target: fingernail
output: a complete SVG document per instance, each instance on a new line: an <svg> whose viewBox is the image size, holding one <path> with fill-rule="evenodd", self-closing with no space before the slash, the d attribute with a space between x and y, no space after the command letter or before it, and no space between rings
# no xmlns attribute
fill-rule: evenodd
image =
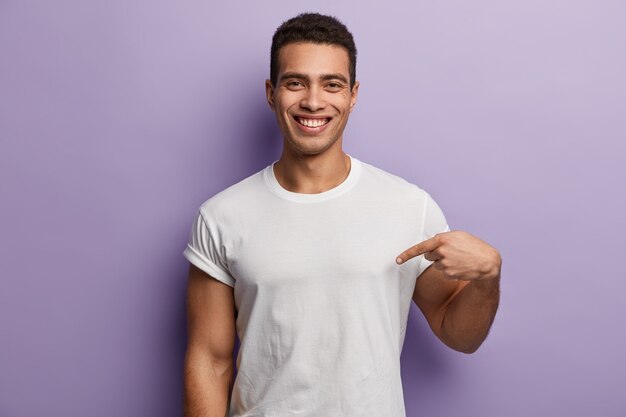
<svg viewBox="0 0 626 417"><path fill-rule="evenodd" d="M396 261L399 265L400 264L402 263L402 260L399 256L397 259L396 257Z"/></svg>

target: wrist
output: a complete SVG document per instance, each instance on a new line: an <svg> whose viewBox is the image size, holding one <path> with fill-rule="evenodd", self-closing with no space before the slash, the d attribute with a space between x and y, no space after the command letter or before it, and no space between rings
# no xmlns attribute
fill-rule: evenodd
<svg viewBox="0 0 626 417"><path fill-rule="evenodd" d="M477 280L484 281L491 281L499 279L501 270L502 260L500 253L494 248L490 257L490 261L488 262L486 267L480 277L477 278Z"/></svg>

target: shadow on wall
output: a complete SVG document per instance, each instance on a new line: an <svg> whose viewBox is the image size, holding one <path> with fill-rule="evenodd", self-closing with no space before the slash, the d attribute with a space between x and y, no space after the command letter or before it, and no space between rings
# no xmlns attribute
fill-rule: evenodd
<svg viewBox="0 0 626 417"><path fill-rule="evenodd" d="M233 137L241 144L239 148L231 150L235 153L233 160L239 161L240 166L246 176L257 172L279 158L282 150L282 137L274 114L267 103L263 86L259 81L265 79L259 76L249 80L246 88L242 88L242 95L231 110L231 114L242 114L241 122L233 125Z"/></svg>
<svg viewBox="0 0 626 417"><path fill-rule="evenodd" d="M248 166L257 166L261 160L261 165L260 169L279 158L282 150L282 137L274 114L269 107L264 99L261 103L258 100L249 106L247 120L251 121L245 124L244 129L243 136L248 144L246 152L242 152L242 157L248 158L241 161Z"/></svg>
<svg viewBox="0 0 626 417"><path fill-rule="evenodd" d="M185 259L181 261L178 253L171 253L172 260L168 262L163 261L162 270L164 275L172 279L163 282L169 288L159 294L167 295L156 304L160 306L158 313L162 317L154 317L154 322L159 324L160 329L158 344L160 353L166 355L159 360L160 377L153 382L155 386L154 393L168 392L172 395L156 395L151 400L153 409L164 415L182 415L184 380L184 359L186 351L187 341L186 292L189 263Z"/></svg>

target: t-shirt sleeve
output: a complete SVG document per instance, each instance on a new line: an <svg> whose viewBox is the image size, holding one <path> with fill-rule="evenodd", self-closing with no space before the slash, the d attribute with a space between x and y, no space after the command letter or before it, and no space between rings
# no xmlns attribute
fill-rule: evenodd
<svg viewBox="0 0 626 417"><path fill-rule="evenodd" d="M232 287L235 285L235 279L228 269L224 249L216 223L206 219L201 212L198 212L192 226L187 245L182 255L191 263L212 277Z"/></svg>
<svg viewBox="0 0 626 417"><path fill-rule="evenodd" d="M422 241L429 239L436 235L436 234L451 231L442 210L432 197L425 191L425 203L423 223L423 230ZM428 267L434 262L432 261L428 261L422 254L418 270L418 276Z"/></svg>

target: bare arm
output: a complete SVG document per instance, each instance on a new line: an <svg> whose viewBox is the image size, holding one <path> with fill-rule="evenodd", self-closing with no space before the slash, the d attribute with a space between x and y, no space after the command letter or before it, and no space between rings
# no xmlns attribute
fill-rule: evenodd
<svg viewBox="0 0 626 417"><path fill-rule="evenodd" d="M188 342L184 365L184 417L223 417L228 415L229 398L234 372L233 353L236 334L235 325L235 310L233 288L211 277L190 263L187 292Z"/></svg>
<svg viewBox="0 0 626 417"><path fill-rule="evenodd" d="M424 315L433 331L442 342L451 348L464 353L472 353L476 351L485 339L493 322L499 303L499 287L500 273L491 278L469 281L455 281L445 277L442 271L435 268L431 265L421 275L416 282L413 299Z"/></svg>
<svg viewBox="0 0 626 417"><path fill-rule="evenodd" d="M502 259L498 251L482 240L466 232L460 231L450 231L437 234L432 238L417 244L400 254L398 261L403 262L422 253L426 259L434 262L417 279L414 291L413 299L424 315L434 333L448 346L461 352L472 353L477 350L486 337L493 321L499 304L499 284Z"/></svg>

